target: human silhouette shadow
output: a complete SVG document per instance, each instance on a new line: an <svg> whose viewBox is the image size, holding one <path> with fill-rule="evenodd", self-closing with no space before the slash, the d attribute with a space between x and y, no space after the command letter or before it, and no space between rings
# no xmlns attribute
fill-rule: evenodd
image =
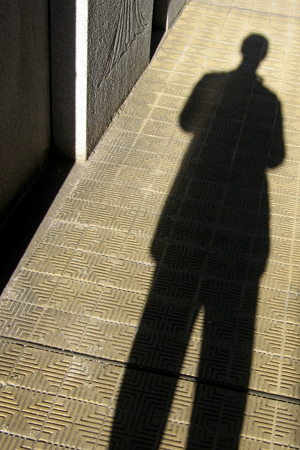
<svg viewBox="0 0 300 450"><path fill-rule="evenodd" d="M266 56L268 43L262 35L250 35L242 44L243 61L235 71L206 74L195 87L180 116L180 126L194 135L160 218L151 249L157 265L151 290L132 349L129 364L125 374L116 407L110 445L110 450L131 449L175 449L186 434L186 449L233 450L238 448L250 373L253 337L259 281L265 267L269 249L269 208L266 170L279 166L284 157L281 108L276 96L265 87L256 73L260 61ZM193 327L201 309L202 315L202 334ZM197 352L200 359L197 370L193 358ZM189 418L189 404L194 404ZM175 388L178 393L174 403ZM180 372L192 376L186 378ZM174 422L167 422L168 417Z"/></svg>

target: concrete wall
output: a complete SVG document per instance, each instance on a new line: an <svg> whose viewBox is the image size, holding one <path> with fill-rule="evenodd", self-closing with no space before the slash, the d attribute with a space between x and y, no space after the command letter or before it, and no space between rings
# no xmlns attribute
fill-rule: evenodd
<svg viewBox="0 0 300 450"><path fill-rule="evenodd" d="M87 144L88 154L92 151L106 127L110 122L113 115L128 95L137 80L149 62L151 38L153 6L153 0L124 0L120 1L102 0L89 0L88 23L88 86L87 109Z"/></svg>
<svg viewBox="0 0 300 450"><path fill-rule="evenodd" d="M154 0L154 9L153 24L155 28L163 30L168 30L171 26L175 20L182 9L187 0Z"/></svg>
<svg viewBox="0 0 300 450"><path fill-rule="evenodd" d="M63 0L50 0L51 20L52 101L53 141L55 147L69 159L85 160L92 151L117 110L128 95L139 77L149 62L153 11L153 0Z"/></svg>
<svg viewBox="0 0 300 450"><path fill-rule="evenodd" d="M48 9L48 0L0 0L0 88L1 92L0 113L0 162L1 166L0 185L0 220L20 195L26 186L42 166L47 156L50 144L50 102L49 69Z"/></svg>
<svg viewBox="0 0 300 450"><path fill-rule="evenodd" d="M1 91L0 114L1 131L0 138L1 171L0 180L0 216L15 201L45 162L50 146L70 159L85 160L92 151L115 113L128 95L149 62L151 41L153 11L165 26L169 26L181 9L186 0L154 0L143 0L0 0L0 62L1 66L0 85Z"/></svg>

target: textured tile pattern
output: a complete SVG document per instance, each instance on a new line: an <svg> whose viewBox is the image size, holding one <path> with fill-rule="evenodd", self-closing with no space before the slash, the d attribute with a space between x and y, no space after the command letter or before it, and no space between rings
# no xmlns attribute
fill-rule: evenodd
<svg viewBox="0 0 300 450"><path fill-rule="evenodd" d="M300 8L295 1L257 0L191 0L87 163L84 172L40 241L8 285L0 301L1 360L0 383L0 444L4 450L17 449L190 449L217 449L300 449L299 339L300 231L299 227L300 109L299 73L300 65ZM241 42L253 33L265 36L269 45L267 56L260 65L255 78L248 70L236 71L241 63Z"/></svg>

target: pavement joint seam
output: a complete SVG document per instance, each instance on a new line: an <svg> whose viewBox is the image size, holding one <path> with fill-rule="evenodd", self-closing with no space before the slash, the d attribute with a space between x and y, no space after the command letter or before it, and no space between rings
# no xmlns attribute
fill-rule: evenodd
<svg viewBox="0 0 300 450"><path fill-rule="evenodd" d="M257 397L261 397L272 400L291 403L295 405L300 405L300 399L294 397L270 393L262 390L258 390L246 387L232 385L215 381L206 380L196 376L186 375L162 369L156 369L152 367L143 366L128 362L117 361L117 360L91 355L81 352L44 345L29 341L25 341L18 339L0 336L0 340L6 342L49 352L53 352L70 356L96 361L105 365L110 364L121 368L133 370L142 373L149 373L171 378L190 382L238 393L251 395ZM13 385L10 383L2 383L8 385Z"/></svg>

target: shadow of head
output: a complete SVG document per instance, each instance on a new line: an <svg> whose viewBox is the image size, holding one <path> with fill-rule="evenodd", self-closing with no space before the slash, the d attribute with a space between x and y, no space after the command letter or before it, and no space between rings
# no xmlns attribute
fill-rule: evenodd
<svg viewBox="0 0 300 450"><path fill-rule="evenodd" d="M261 35L257 34L252 34L244 40L241 48L241 52L243 56L243 64L256 68L265 57L266 57L268 49L268 40Z"/></svg>

